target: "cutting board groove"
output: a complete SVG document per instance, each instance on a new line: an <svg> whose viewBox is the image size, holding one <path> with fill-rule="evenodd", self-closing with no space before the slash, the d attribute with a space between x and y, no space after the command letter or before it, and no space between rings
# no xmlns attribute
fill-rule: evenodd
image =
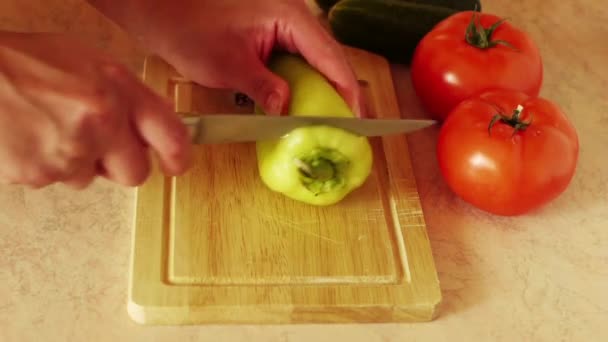
<svg viewBox="0 0 608 342"><path fill-rule="evenodd" d="M365 184L334 206L318 207L300 203L268 190L259 178L253 143L195 146L195 162L191 170L179 177L164 177L156 166L148 181L138 188L129 292L129 312L134 321L144 324L267 323L334 322L386 322L425 321L435 318L441 298L436 272L404 135L370 139L374 153L374 170ZM235 106L233 92L205 88L189 82L163 61L152 56L145 62L144 81L158 93L174 100L176 111L214 113L233 112L252 113L252 106ZM344 48L365 90L372 116L395 118L400 117L388 64L384 59L357 49Z"/></svg>

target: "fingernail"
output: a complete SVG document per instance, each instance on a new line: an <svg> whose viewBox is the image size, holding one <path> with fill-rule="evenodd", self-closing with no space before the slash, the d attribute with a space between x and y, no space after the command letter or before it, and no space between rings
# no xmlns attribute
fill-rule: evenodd
<svg viewBox="0 0 608 342"><path fill-rule="evenodd" d="M274 92L272 93L271 93L266 102L267 111L271 114L281 114L282 112L282 101L281 97L278 93Z"/></svg>

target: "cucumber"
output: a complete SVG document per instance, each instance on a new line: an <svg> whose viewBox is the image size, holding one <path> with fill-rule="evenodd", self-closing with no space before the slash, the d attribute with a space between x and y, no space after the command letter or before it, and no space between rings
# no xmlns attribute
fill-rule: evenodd
<svg viewBox="0 0 608 342"><path fill-rule="evenodd" d="M331 8L332 6L336 4L339 0L315 0L316 5L325 12L328 12Z"/></svg>
<svg viewBox="0 0 608 342"><path fill-rule="evenodd" d="M410 2L435 6L445 7L459 11L477 10L477 11L481 12L481 4L480 0L402 0L400 1Z"/></svg>
<svg viewBox="0 0 608 342"><path fill-rule="evenodd" d="M472 10L476 10L481 11L481 5L480 0L402 0L405 1L444 7L450 8L461 11ZM315 2L319 8L326 12L330 10L332 6L336 4L340 0L315 0Z"/></svg>
<svg viewBox="0 0 608 342"><path fill-rule="evenodd" d="M436 24L450 16L469 7L472 11L479 2L479 0L341 0L330 9L328 16L328 21L334 37L343 44L362 49L375 53L387 58L390 62L408 64L418 43Z"/></svg>

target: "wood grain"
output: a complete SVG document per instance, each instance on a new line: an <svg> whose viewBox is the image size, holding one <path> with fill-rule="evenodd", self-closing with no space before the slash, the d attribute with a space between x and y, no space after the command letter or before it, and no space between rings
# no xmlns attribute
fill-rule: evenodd
<svg viewBox="0 0 608 342"><path fill-rule="evenodd" d="M129 313L136 322L148 324L332 322L384 322L429 320L435 318L440 300L439 286L410 163L405 136L372 139L375 160L373 172L365 184L336 205L325 207L313 206L298 202L271 191L261 182L257 167L254 143L195 146L195 166L181 177L167 178L155 171L150 180L138 190L131 276ZM241 111L251 113L252 107L237 107L230 92L202 88L180 78L171 67L155 57L150 57L145 63L144 80L159 93L174 99L176 110L218 113ZM382 58L354 49L346 49L360 79L364 81L372 116L381 113L386 117L400 117L388 65Z"/></svg>

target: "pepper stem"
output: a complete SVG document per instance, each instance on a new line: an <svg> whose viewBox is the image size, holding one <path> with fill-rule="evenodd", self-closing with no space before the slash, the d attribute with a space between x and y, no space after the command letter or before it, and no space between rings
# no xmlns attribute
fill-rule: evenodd
<svg viewBox="0 0 608 342"><path fill-rule="evenodd" d="M329 192L345 185L345 170L350 161L347 158L336 150L319 148L309 152L307 155L294 159L294 163L301 176L300 180L305 187L316 195Z"/></svg>
<svg viewBox="0 0 608 342"><path fill-rule="evenodd" d="M336 171L335 166L331 161L324 159L320 158L312 160L308 163L296 158L294 162L296 163L301 172L305 174L309 178L320 181L326 181L332 179L335 175Z"/></svg>
<svg viewBox="0 0 608 342"><path fill-rule="evenodd" d="M514 128L513 135L514 135L519 131L524 131L529 127L532 122L532 118L527 122L521 121L521 114L524 108L520 103L513 112L511 118L500 112L494 115L491 120L488 127L488 134L491 135L491 130L494 125L499 121L510 126Z"/></svg>

